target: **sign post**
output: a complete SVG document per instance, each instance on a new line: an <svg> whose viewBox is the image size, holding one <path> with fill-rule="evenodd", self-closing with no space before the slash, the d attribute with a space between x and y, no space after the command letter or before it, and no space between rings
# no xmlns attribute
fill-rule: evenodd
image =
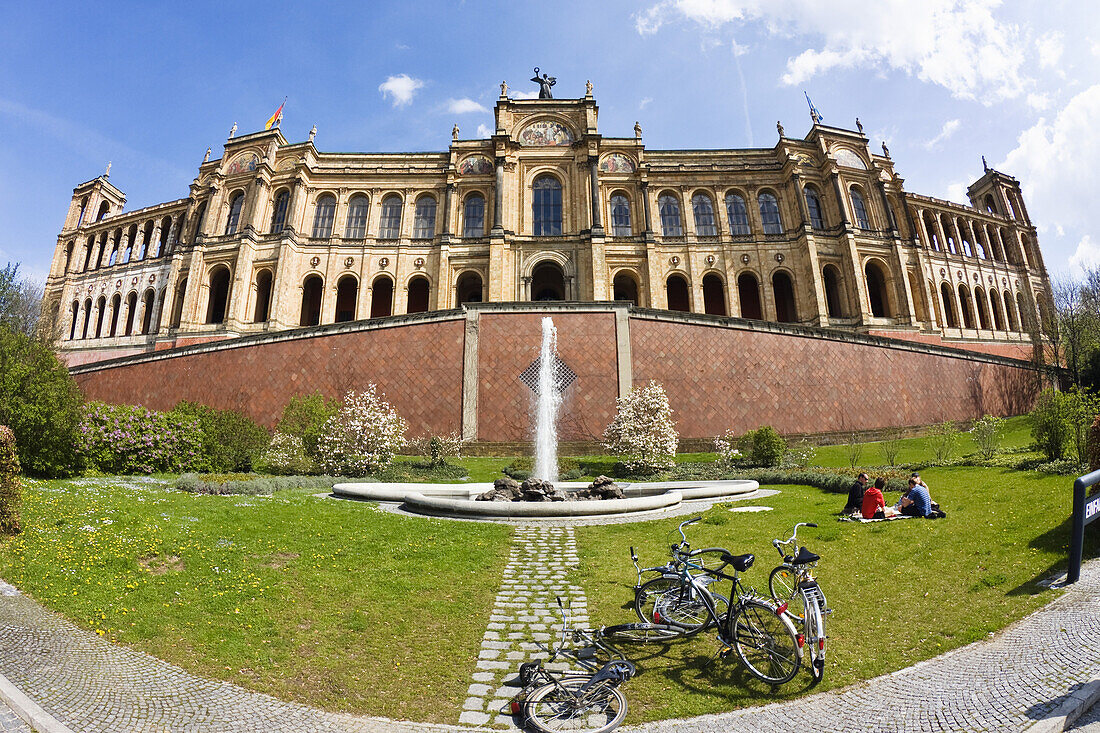
<svg viewBox="0 0 1100 733"><path fill-rule="evenodd" d="M1074 483L1072 529L1070 548L1069 567L1067 575L1067 585L1079 581L1083 552L1084 530L1085 525L1100 518L1100 492L1086 497L1087 490L1100 483L1100 469L1077 479Z"/></svg>

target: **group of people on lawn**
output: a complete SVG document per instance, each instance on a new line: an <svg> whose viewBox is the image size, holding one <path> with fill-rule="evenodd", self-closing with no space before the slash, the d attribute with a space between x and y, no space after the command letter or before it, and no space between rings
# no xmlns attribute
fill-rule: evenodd
<svg viewBox="0 0 1100 733"><path fill-rule="evenodd" d="M864 519L887 519L901 515L921 517L943 516L938 507L932 500L927 486L918 473L914 471L908 479L908 488L895 505L887 507L884 500L883 490L886 484L884 477L877 478L872 487L868 488L869 475L861 472L850 489L847 502L842 514L849 515L858 513Z"/></svg>

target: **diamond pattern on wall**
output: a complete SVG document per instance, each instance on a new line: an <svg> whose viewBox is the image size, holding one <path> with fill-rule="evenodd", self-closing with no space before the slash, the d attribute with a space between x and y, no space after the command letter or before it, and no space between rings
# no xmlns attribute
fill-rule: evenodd
<svg viewBox="0 0 1100 733"><path fill-rule="evenodd" d="M571 368L555 355L552 370L556 390L560 395L578 378L576 374ZM538 386L540 366L540 359L536 359L519 375L519 379L534 392L538 392Z"/></svg>

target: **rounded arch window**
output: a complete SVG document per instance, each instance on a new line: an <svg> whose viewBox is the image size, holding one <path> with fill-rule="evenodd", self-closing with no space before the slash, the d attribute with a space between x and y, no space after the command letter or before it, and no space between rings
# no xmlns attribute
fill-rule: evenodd
<svg viewBox="0 0 1100 733"><path fill-rule="evenodd" d="M662 193L658 199L658 206L662 229L662 234L667 237L678 236L682 236L683 232L682 228L680 210L679 199L673 193Z"/></svg>
<svg viewBox="0 0 1100 733"><path fill-rule="evenodd" d="M379 237L383 239L397 239L400 235L400 231L402 211L402 198L396 194L389 194L382 200L380 222Z"/></svg>
<svg viewBox="0 0 1100 733"><path fill-rule="evenodd" d="M807 206L811 227L815 229L824 229L825 227L823 212L820 196L815 187L811 186L806 186L805 191L805 198Z"/></svg>
<svg viewBox="0 0 1100 733"><path fill-rule="evenodd" d="M335 311L335 323L354 321L357 307L359 285L357 278L349 274L341 277L337 284L337 291Z"/></svg>
<svg viewBox="0 0 1100 733"><path fill-rule="evenodd" d="M542 175L533 182L533 197L532 201L534 232L534 236L556 236L562 234L562 189L561 184L553 175Z"/></svg>
<svg viewBox="0 0 1100 733"><path fill-rule="evenodd" d="M456 305L460 306L466 303L475 303L482 302L483 297L482 279L480 273L469 271L461 274L456 283Z"/></svg>
<svg viewBox="0 0 1100 733"><path fill-rule="evenodd" d="M756 277L751 272L744 272L739 275L737 282L740 305L741 317L747 319L762 320L763 316L759 284Z"/></svg>
<svg viewBox="0 0 1100 733"><path fill-rule="evenodd" d="M890 316L886 279L881 266L876 261L869 261L865 266L865 272L870 309L874 317L886 317Z"/></svg>
<svg viewBox="0 0 1100 733"><path fill-rule="evenodd" d="M369 208L369 200L365 195L357 194L350 198L348 206L348 217L346 226L345 237L349 239L362 239L366 237Z"/></svg>
<svg viewBox="0 0 1100 733"><path fill-rule="evenodd" d="M372 293L370 318L389 317L393 312L393 301L394 287L393 282L387 275L379 275L372 283L371 287Z"/></svg>
<svg viewBox="0 0 1100 733"><path fill-rule="evenodd" d="M286 219L289 203L289 191L283 190L276 194L273 204L272 217L270 225L270 233L274 234L281 233L284 229L286 225Z"/></svg>
<svg viewBox="0 0 1100 733"><path fill-rule="evenodd" d="M614 193L610 199L610 206L611 232L612 236L631 236L633 232L631 218L630 202L626 195L619 193Z"/></svg>
<svg viewBox="0 0 1100 733"><path fill-rule="evenodd" d="M272 271L266 268L259 271L256 276L256 298L253 316L253 321L257 323L266 322L269 318L271 292L273 280Z"/></svg>
<svg viewBox="0 0 1100 733"><path fill-rule="evenodd" d="M841 292L841 281L839 271L836 266L830 264L823 267L823 283L825 292L827 312L830 318L840 318L845 317Z"/></svg>
<svg viewBox="0 0 1100 733"><path fill-rule="evenodd" d="M324 285L323 280L319 275L313 274L305 278L302 288L302 300L300 318L300 327L314 326L320 324L320 318Z"/></svg>
<svg viewBox="0 0 1100 733"><path fill-rule="evenodd" d="M965 284L958 285L958 295L961 313L960 314L963 327L969 329L974 328L974 320L971 305L970 291Z"/></svg>
<svg viewBox="0 0 1100 733"><path fill-rule="evenodd" d="M690 312L690 298L689 287L686 279L680 274L674 273L669 275L666 281L666 287L667 309L673 311Z"/></svg>
<svg viewBox="0 0 1100 733"><path fill-rule="evenodd" d="M713 203L709 195L702 193L697 193L692 198L692 205L694 221L697 236L717 236L717 228L714 213Z"/></svg>
<svg viewBox="0 0 1100 733"><path fill-rule="evenodd" d="M764 192L758 195L758 203L764 231L765 234L782 234L783 228L776 196L769 192Z"/></svg>
<svg viewBox="0 0 1100 733"><path fill-rule="evenodd" d="M533 267L531 281L531 300L536 301L562 301L567 299L564 274L560 265L553 261L544 261Z"/></svg>
<svg viewBox="0 0 1100 733"><path fill-rule="evenodd" d="M214 267L209 276L209 292L206 324L219 324L225 321L229 302L230 272L228 268L224 266Z"/></svg>
<svg viewBox="0 0 1100 733"><path fill-rule="evenodd" d="M613 283L613 300L620 301L629 301L632 305L639 306L639 289L638 282L633 273L626 271L620 271L614 276Z"/></svg>
<svg viewBox="0 0 1100 733"><path fill-rule="evenodd" d="M237 231L244 200L244 196L243 192L237 192L230 198L229 211L225 232L226 235L234 235Z"/></svg>
<svg viewBox="0 0 1100 733"><path fill-rule="evenodd" d="M721 276L716 273L712 272L704 275L702 282L704 309L704 313L712 315L727 316L725 290L725 285Z"/></svg>
<svg viewBox="0 0 1100 733"><path fill-rule="evenodd" d="M465 199L463 210L463 238L476 238L484 236L485 230L485 214L486 204L484 196L479 193L471 193Z"/></svg>
<svg viewBox="0 0 1100 733"><path fill-rule="evenodd" d="M785 270L779 270L773 274L772 281L776 312L776 320L785 323L792 323L798 321L797 309L793 283L790 275Z"/></svg>
<svg viewBox="0 0 1100 733"><path fill-rule="evenodd" d="M437 205L436 199L430 195L422 195L415 202L413 237L419 239L430 239L434 237Z"/></svg>
<svg viewBox="0 0 1100 733"><path fill-rule="evenodd" d="M726 195L725 200L731 235L740 236L745 236L750 234L751 230L747 206L744 197L735 192L731 192Z"/></svg>
<svg viewBox="0 0 1100 733"><path fill-rule="evenodd" d="M330 194L325 194L318 198L315 213L312 236L315 238L330 238L332 234L336 208L336 197Z"/></svg>
<svg viewBox="0 0 1100 733"><path fill-rule="evenodd" d="M422 313L429 311L429 298L430 284L428 278L423 276L415 276L409 281L406 313Z"/></svg>
<svg viewBox="0 0 1100 733"><path fill-rule="evenodd" d="M871 228L865 201L863 194L858 188L853 186L850 190L850 196L857 227L864 230L868 230Z"/></svg>

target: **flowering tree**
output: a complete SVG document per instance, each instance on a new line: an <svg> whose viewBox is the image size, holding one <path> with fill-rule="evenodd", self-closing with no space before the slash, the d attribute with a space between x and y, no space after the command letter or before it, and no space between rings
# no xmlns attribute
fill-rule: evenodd
<svg viewBox="0 0 1100 733"><path fill-rule="evenodd" d="M631 471L653 471L672 467L678 443L678 435L673 425L668 398L661 384L651 381L647 386L632 389L626 396L616 400L617 414L604 431L605 449L619 456L624 466Z"/></svg>
<svg viewBox="0 0 1100 733"><path fill-rule="evenodd" d="M714 443L718 463L722 471L729 471L734 469L742 457L741 451L737 448L739 436L728 428L722 436L715 438Z"/></svg>
<svg viewBox="0 0 1100 733"><path fill-rule="evenodd" d="M15 535L22 531L19 512L21 484L19 478L20 466L16 450L15 435L9 427L0 424L0 534Z"/></svg>
<svg viewBox="0 0 1100 733"><path fill-rule="evenodd" d="M117 405L93 402L85 405L77 431L80 451L92 466L106 473L124 474L129 473L177 472L206 469L206 465L202 450L203 433L197 420L168 413L155 412L139 406Z"/></svg>
<svg viewBox="0 0 1100 733"><path fill-rule="evenodd" d="M258 468L263 471L274 474L283 475L292 475L311 474L314 469L314 464L305 451L303 439L298 436L275 432L268 446L260 455L257 461Z"/></svg>
<svg viewBox="0 0 1100 733"><path fill-rule="evenodd" d="M325 422L318 443L319 464L322 471L331 475L361 476L380 470L391 462L396 451L406 444L405 435L407 424L377 392L377 385L371 384L362 392L348 392L338 413Z"/></svg>

